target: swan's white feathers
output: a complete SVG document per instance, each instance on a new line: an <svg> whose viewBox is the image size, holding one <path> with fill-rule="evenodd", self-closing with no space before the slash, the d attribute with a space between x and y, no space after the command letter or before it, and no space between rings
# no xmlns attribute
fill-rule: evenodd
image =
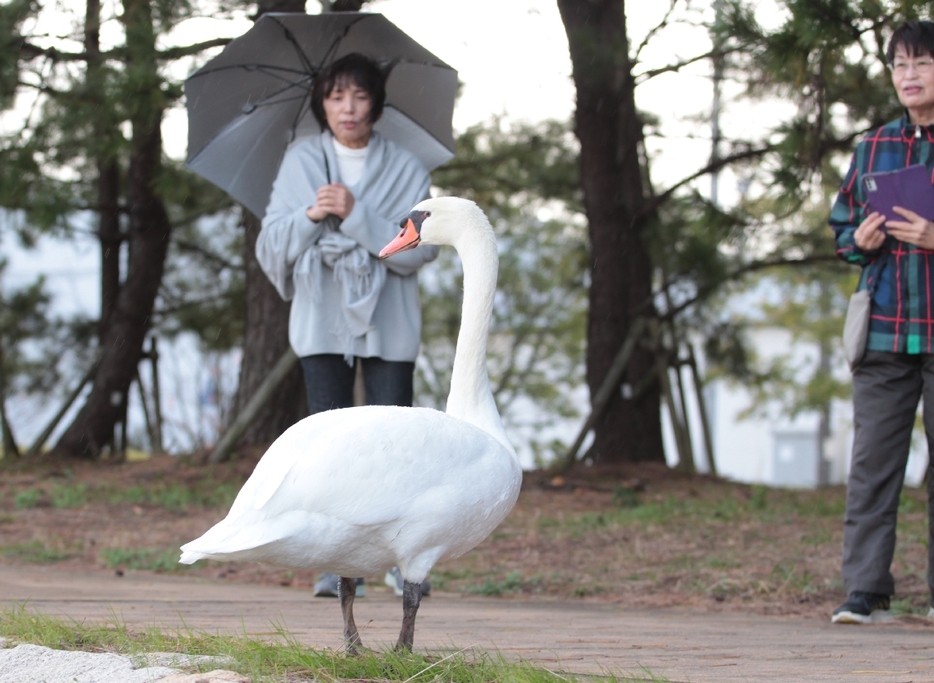
<svg viewBox="0 0 934 683"><path fill-rule="evenodd" d="M405 580L420 583L437 560L456 557L476 546L503 520L515 503L521 483L521 470L493 400L486 365L487 342L495 292L498 261L494 231L482 211L471 201L450 197L425 200L414 208L424 213L420 232L423 244L454 245L461 257L464 273L464 299L446 413L422 408L375 406L329 411L306 418L285 432L267 451L237 497L227 517L202 536L182 547L181 563L191 563L199 559L254 559L282 565L324 570L347 577L366 576L397 564Z"/></svg>
<svg viewBox="0 0 934 683"><path fill-rule="evenodd" d="M265 560L284 565L320 569L346 576L369 575L394 565L426 564L424 573L440 558L457 557L481 542L502 520L513 506L522 474L514 457L494 438L473 425L431 409L370 406L320 413L301 421L285 432L267 451L237 497L227 517L201 537L183 546L182 563L204 558ZM367 458L358 452L362 442L368 445Z"/></svg>

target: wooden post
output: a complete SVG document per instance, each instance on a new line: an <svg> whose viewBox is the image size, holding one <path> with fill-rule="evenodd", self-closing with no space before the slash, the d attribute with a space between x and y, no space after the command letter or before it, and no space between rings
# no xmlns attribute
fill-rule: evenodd
<svg viewBox="0 0 934 683"><path fill-rule="evenodd" d="M122 421L120 424L120 447L117 452L119 460L125 460L128 446L128 409L129 387L127 391L124 395L123 399L126 412Z"/></svg>
<svg viewBox="0 0 934 683"><path fill-rule="evenodd" d="M668 374L668 364L667 352L659 334L658 341L655 349L656 369L665 403L669 413L678 453L678 461L677 468L682 469L686 467L684 463L689 452L685 444L681 421L672 392L670 378Z"/></svg>
<svg viewBox="0 0 934 683"><path fill-rule="evenodd" d="M21 454L15 440L7 415L5 405L5 376L3 371L4 353L2 348L0 348L0 435L2 435L2 450L4 458L19 458Z"/></svg>
<svg viewBox="0 0 934 683"><path fill-rule="evenodd" d="M627 365L647 323L644 318L639 317L634 320L628 335L612 363L602 384L591 402L592 409L573 444L566 454L561 470L566 470L574 464L577 454L587 435L597 421L602 415L613 393L618 387Z"/></svg>
<svg viewBox="0 0 934 683"><path fill-rule="evenodd" d="M677 383L677 389L679 397L681 423L683 427L683 435L687 452L687 457L683 465L685 470L692 473L696 471L693 444L690 428L690 421L688 413L686 394L681 368L680 360L676 354L675 361L672 366L676 373Z"/></svg>
<svg viewBox="0 0 934 683"><path fill-rule="evenodd" d="M62 407L36 439L32 445L26 452L27 457L37 455L58 424L81 393L85 386L91 379L94 375L100 362L99 356L93 363L76 387L69 395L66 399Z"/></svg>
<svg viewBox="0 0 934 683"><path fill-rule="evenodd" d="M693 382L695 387L696 395L704 438L705 451L707 464L709 473L714 476L718 476L716 465L712 435L706 406L706 402L703 392L703 382L698 371L696 359L692 344L687 343L688 355L688 364L691 369Z"/></svg>
<svg viewBox="0 0 934 683"><path fill-rule="evenodd" d="M139 371L137 371L135 379L139 392L147 433L150 439L150 447L152 452L155 453L155 440L154 429L149 404Z"/></svg>
<svg viewBox="0 0 934 683"><path fill-rule="evenodd" d="M290 347L280 358L270 373L244 407L234 422L223 434L208 457L208 462L217 463L226 460L233 450L237 442L243 435L251 422L263 407L274 394L276 389L299 360Z"/></svg>
<svg viewBox="0 0 934 683"><path fill-rule="evenodd" d="M150 349L148 354L151 364L152 379L153 383L152 388L154 421L153 428L153 439L152 448L154 454L164 452L163 439L163 422L161 410L161 402L159 378L158 365L159 353L157 347L157 341L154 335L150 340Z"/></svg>

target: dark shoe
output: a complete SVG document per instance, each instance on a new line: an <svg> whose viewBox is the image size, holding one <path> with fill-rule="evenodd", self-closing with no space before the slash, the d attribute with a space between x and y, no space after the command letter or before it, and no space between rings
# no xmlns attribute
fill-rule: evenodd
<svg viewBox="0 0 934 683"><path fill-rule="evenodd" d="M314 587L314 597L339 597L338 592L339 575L328 573L324 573ZM355 578L356 591L355 596L359 598L365 597L365 587L363 578Z"/></svg>
<svg viewBox="0 0 934 683"><path fill-rule="evenodd" d="M398 567L393 567L386 572L384 579L385 584L393 589L395 595L400 598L403 594L404 580ZM431 585L427 578L421 583L421 596L424 597L430 595Z"/></svg>
<svg viewBox="0 0 934 683"><path fill-rule="evenodd" d="M832 623L856 624L863 624L876 623L890 619L891 615L889 611L890 603L889 595L855 591L849 595L847 601L834 610L832 617Z"/></svg>

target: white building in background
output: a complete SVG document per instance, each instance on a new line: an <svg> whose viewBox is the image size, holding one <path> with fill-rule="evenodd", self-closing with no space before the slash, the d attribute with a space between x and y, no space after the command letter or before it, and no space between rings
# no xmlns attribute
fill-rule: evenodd
<svg viewBox="0 0 934 683"><path fill-rule="evenodd" d="M733 381L717 380L707 383L704 393L712 436L716 467L720 476L743 482L785 487L812 488L822 484L845 484L848 473L852 441L852 405L850 401L834 401L831 410L830 435L824 445L824 460L821 460L818 438L819 416L815 411L803 412L793 419L783 415L779 405L775 403L749 417L742 416L752 404L752 394L747 388ZM750 341L762 361L786 354L792 348L795 359L817 358L817 345L792 341L790 333L782 328L760 328L750 331ZM696 464L699 471L705 471L704 441L694 388L686 371L683 376L689 401L688 411ZM927 450L923 433L915 431L905 481L910 486L921 486L927 464ZM667 410L662 407L666 456L670 465L678 462L677 450ZM849 378L849 370L843 366L833 369L841 378Z"/></svg>

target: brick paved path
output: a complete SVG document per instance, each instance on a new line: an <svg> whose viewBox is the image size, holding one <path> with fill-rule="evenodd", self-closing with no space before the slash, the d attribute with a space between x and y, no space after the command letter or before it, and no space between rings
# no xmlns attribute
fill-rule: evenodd
<svg viewBox="0 0 934 683"><path fill-rule="evenodd" d="M419 612L415 644L417 650L484 649L553 669L579 673L619 672L637 674L647 671L674 682L721 683L736 681L829 681L856 680L907 683L934 680L934 626L919 620L898 620L885 626L848 627L799 618L712 614L683 610L630 611L621 606L579 602L481 598L439 593L425 599ZM314 599L309 591L131 572L120 578L109 572L74 574L50 568L0 568L0 608L28 602L26 608L78 620L108 621L114 613L129 626L187 627L196 630L271 635L280 624L302 642L317 648L340 648L340 611L335 599ZM401 602L380 586L368 586L368 596L356 602L355 616L365 644L371 647L387 646L395 640L401 618Z"/></svg>

